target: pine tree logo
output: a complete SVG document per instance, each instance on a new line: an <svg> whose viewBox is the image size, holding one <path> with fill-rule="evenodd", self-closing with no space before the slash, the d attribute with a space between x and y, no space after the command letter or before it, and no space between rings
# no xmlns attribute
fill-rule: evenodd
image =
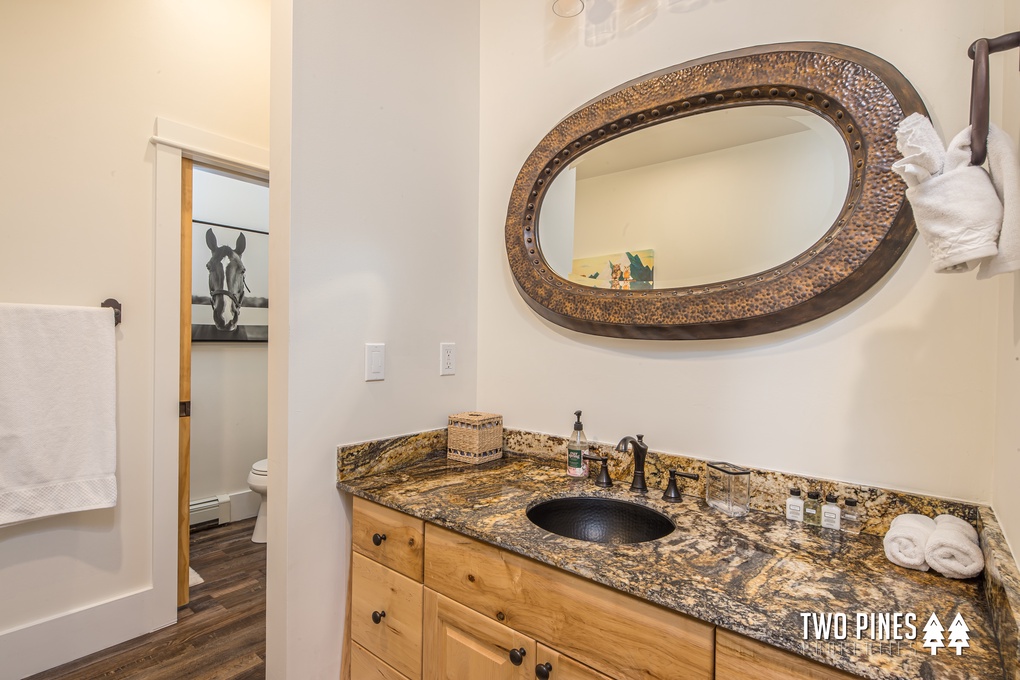
<svg viewBox="0 0 1020 680"><path fill-rule="evenodd" d="M969 628L966 624L961 614L958 613L948 628L950 633L948 646L956 649L956 654L961 656L962 648L969 647Z"/></svg>
<svg viewBox="0 0 1020 680"><path fill-rule="evenodd" d="M936 655L939 648L945 647L944 638L944 629L940 621L934 611L923 628L925 634L922 647L931 648L931 655ZM963 645L967 645L966 639L966 627L964 623L963 641ZM960 621L962 625L962 619Z"/></svg>

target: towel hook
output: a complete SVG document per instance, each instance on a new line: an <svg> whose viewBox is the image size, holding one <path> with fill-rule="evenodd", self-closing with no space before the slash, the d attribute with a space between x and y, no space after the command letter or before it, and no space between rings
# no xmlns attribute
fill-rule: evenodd
<svg viewBox="0 0 1020 680"><path fill-rule="evenodd" d="M978 166L984 164L987 154L987 139L989 123L989 89L988 62L990 53L999 52L1020 47L1020 31L989 39L982 38L975 41L968 49L968 55L974 62L972 73L970 113L971 135L971 165Z"/></svg>

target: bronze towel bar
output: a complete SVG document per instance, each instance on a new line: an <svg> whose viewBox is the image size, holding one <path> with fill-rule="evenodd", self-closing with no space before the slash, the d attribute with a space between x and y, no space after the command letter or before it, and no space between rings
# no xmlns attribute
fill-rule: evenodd
<svg viewBox="0 0 1020 680"><path fill-rule="evenodd" d="M987 153L987 140L989 121L989 95L988 54L1005 51L1020 47L1020 31L990 39L982 38L974 42L968 49L968 55L974 62L972 73L970 114L971 132L971 165L979 166L984 163Z"/></svg>

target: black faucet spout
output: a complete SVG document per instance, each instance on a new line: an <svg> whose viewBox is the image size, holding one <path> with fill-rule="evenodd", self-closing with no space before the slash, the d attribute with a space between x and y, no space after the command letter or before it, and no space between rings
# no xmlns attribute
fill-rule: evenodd
<svg viewBox="0 0 1020 680"><path fill-rule="evenodd" d="M617 451L625 453L630 447L633 451L634 457L634 475L630 490L639 493L647 493L647 487L645 481L645 463L648 447L643 441L643 435L639 434L635 438L628 435L621 439L616 448Z"/></svg>

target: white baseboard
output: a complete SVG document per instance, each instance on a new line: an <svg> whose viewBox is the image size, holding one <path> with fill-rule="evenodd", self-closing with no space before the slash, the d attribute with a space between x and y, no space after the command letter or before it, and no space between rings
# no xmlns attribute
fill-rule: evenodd
<svg viewBox="0 0 1020 680"><path fill-rule="evenodd" d="M147 588L105 602L16 629L0 633L0 659L4 660L0 667L0 680L16 680L55 667L176 622L176 613L173 608L167 613L168 620L152 620L152 588Z"/></svg>
<svg viewBox="0 0 1020 680"><path fill-rule="evenodd" d="M250 489L229 494L221 494L214 498L192 501L190 505L190 515L189 524L193 525L204 522L215 520L220 524L224 524L249 518L257 515L261 501L261 497Z"/></svg>
<svg viewBox="0 0 1020 680"><path fill-rule="evenodd" d="M230 521L237 521L248 518L255 517L258 513L261 502L261 496L253 491L249 490L236 493L230 495L231 515Z"/></svg>

